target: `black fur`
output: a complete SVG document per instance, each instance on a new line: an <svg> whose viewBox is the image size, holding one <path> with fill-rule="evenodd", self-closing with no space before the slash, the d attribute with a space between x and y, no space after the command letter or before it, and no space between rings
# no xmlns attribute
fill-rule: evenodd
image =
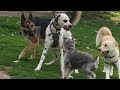
<svg viewBox="0 0 120 90"><path fill-rule="evenodd" d="M35 26L40 26L41 27L40 32L40 37L43 39L45 39L45 35L46 29L49 24L51 20L52 19L45 19L37 17L33 18L33 20L34 24L35 22Z"/></svg>
<svg viewBox="0 0 120 90"><path fill-rule="evenodd" d="M44 48L45 51L47 48Z"/></svg>
<svg viewBox="0 0 120 90"><path fill-rule="evenodd" d="M55 34L57 33L53 33L52 36L53 34L53 39L54 41L52 45L50 46L53 47L57 47L58 45L59 37L60 33Z"/></svg>
<svg viewBox="0 0 120 90"><path fill-rule="evenodd" d="M54 21L57 25L58 23L58 19L60 16L59 14L57 17L55 17Z"/></svg>

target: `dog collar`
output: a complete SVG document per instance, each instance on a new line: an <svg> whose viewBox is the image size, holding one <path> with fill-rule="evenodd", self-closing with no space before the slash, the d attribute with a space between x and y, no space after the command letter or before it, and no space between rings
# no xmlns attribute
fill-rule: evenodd
<svg viewBox="0 0 120 90"><path fill-rule="evenodd" d="M60 34L60 29L59 29L56 27L55 27L53 21L50 25L50 30L53 37L53 45L52 43L51 47L57 47L58 45L59 38ZM54 33L51 29L51 25L53 25L54 26L56 30L56 33Z"/></svg>
<svg viewBox="0 0 120 90"><path fill-rule="evenodd" d="M56 24L54 23L56 22L52 22L51 25L53 25L56 29L56 30L60 31L60 27L59 29Z"/></svg>
<svg viewBox="0 0 120 90"><path fill-rule="evenodd" d="M116 56L116 54L112 56L104 56L104 58L112 58Z"/></svg>
<svg viewBox="0 0 120 90"><path fill-rule="evenodd" d="M116 65L115 64L118 60L118 58L115 62L109 63L104 60L105 65L106 64L109 64L115 67L116 69Z"/></svg>

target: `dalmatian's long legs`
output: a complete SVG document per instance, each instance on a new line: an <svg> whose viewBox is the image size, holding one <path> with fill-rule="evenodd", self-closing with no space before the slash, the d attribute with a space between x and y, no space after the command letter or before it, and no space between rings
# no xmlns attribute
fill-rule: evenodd
<svg viewBox="0 0 120 90"><path fill-rule="evenodd" d="M52 57L53 58L52 61L51 61L47 63L44 64L46 65L50 65L54 63L56 63L54 62L58 60L58 56L57 53L58 49L54 48L51 48L52 52L53 52Z"/></svg>
<svg viewBox="0 0 120 90"><path fill-rule="evenodd" d="M43 50L42 55L40 61L38 65L34 70L36 71L40 70L44 61L46 54L52 43L51 38L50 40L49 38L45 40L45 46Z"/></svg>

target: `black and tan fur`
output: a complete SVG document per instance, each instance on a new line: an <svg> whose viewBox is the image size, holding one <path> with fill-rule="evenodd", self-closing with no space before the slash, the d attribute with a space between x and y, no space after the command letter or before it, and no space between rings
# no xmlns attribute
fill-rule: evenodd
<svg viewBox="0 0 120 90"><path fill-rule="evenodd" d="M24 14L22 11L21 20L21 29L20 29L23 36L29 40L30 42L30 44L23 49L18 58L18 60L19 60L25 56L28 52L32 50L32 54L30 58L28 59L33 59L35 58L36 50L36 49L43 40L44 42L45 36L45 32L46 28L50 22L52 20L50 19L45 19L37 17L35 17L33 18L31 11L28 18L29 19L26 19ZM79 12L81 11L75 11L71 19L72 23L75 23L79 21L80 17L79 17L81 13Z"/></svg>

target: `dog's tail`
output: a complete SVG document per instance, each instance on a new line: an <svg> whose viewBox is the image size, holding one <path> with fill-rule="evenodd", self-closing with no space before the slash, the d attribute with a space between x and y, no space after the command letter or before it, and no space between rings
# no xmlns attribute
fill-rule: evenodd
<svg viewBox="0 0 120 90"><path fill-rule="evenodd" d="M81 18L82 11L74 11L74 13L71 19L70 18L70 22L74 25L73 26L77 24Z"/></svg>
<svg viewBox="0 0 120 90"><path fill-rule="evenodd" d="M112 37L112 34L110 30L106 27L102 27L98 32L96 38L96 47L99 45L102 40L103 37L107 35L111 35Z"/></svg>

